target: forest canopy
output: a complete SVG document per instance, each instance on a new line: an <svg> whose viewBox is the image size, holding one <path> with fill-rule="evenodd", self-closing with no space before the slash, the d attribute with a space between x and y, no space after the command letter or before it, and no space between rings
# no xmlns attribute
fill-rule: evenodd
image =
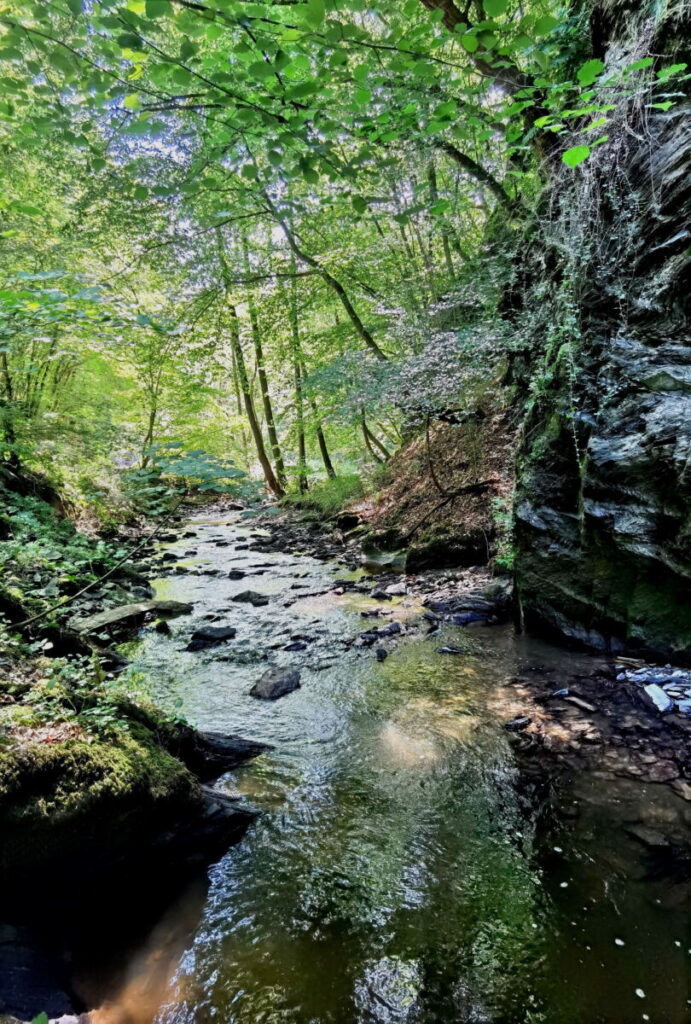
<svg viewBox="0 0 691 1024"><path fill-rule="evenodd" d="M410 427L447 409L496 398L508 355L524 342L501 311L539 212L545 185L555 173L582 174L598 150L611 144L610 127L623 101L664 113L675 105L686 65L648 55L604 63L587 10L547 2L420 0L279 0L259 4L243 0L16 0L0 5L0 161L0 419L3 462L48 471L77 504L112 503L179 459L203 458L216 476L261 478L275 495L386 460Z"/></svg>

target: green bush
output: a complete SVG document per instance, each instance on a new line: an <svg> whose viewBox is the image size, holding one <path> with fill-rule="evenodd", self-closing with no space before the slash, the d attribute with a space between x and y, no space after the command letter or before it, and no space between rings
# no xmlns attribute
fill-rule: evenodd
<svg viewBox="0 0 691 1024"><path fill-rule="evenodd" d="M283 500L283 504L294 507L314 510L327 517L334 516L348 503L363 494L363 485L359 474L347 474L313 485L309 491L303 494L290 494Z"/></svg>

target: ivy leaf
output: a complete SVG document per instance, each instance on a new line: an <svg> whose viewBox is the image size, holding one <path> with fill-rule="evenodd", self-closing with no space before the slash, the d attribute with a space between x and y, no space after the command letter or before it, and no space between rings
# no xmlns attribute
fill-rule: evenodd
<svg viewBox="0 0 691 1024"><path fill-rule="evenodd" d="M579 69L577 73L577 79L582 86L592 85L603 71L605 68L604 62L599 59L593 59L584 63Z"/></svg>
<svg viewBox="0 0 691 1024"><path fill-rule="evenodd" d="M591 152L590 146L586 145L577 145L565 151L562 155L562 161L569 167L574 168L586 160L589 156Z"/></svg>

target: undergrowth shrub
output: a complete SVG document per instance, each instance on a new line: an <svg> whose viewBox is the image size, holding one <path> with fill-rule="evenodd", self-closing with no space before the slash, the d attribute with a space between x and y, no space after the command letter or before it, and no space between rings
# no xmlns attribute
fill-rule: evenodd
<svg viewBox="0 0 691 1024"><path fill-rule="evenodd" d="M364 490L362 480L358 474L348 474L313 485L309 491L303 494L297 493L287 495L283 500L283 504L287 506L315 510L328 517L335 515L348 503L363 494Z"/></svg>

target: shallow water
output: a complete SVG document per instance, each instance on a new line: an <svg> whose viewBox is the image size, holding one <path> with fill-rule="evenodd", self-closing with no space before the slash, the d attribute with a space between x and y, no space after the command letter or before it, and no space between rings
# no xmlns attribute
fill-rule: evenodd
<svg viewBox="0 0 691 1024"><path fill-rule="evenodd" d="M625 830L640 820L687 834L689 806L665 788L587 774L556 785L523 776L501 723L513 714L516 697L508 679L530 666L545 667L556 680L589 660L515 635L509 627L452 628L428 639L422 630L386 644L391 656L378 664L371 649L350 649L341 642L368 627L358 612L377 603L361 595L320 595L340 572L305 555L264 554L235 547L248 542L251 527L200 519L191 524L199 535L171 546L175 552L197 551L182 561L196 573L215 568L220 575L173 575L157 583L157 596L194 601L194 615L172 620L169 638L150 631L129 652L163 705L183 712L193 724L269 742L275 749L220 780L220 788L243 795L264 812L250 831L212 870L209 892L184 903L170 913L132 964L127 984L97 1019L100 1024L204 1024L387 1022L543 1022L551 1024L652 1021L668 1024L690 1021L688 881ZM247 696L268 661L302 667L302 688L274 703ZM184 652L191 631L213 612L238 629L237 639L210 651ZM230 599L247 588L272 596L268 606L255 609ZM413 601L397 601L390 617L403 622L417 611ZM312 638L304 652L282 651L297 633ZM464 647L463 656L446 657L435 652L443 641ZM241 581L226 578L233 567L249 572ZM169 942L185 922L185 942Z"/></svg>

